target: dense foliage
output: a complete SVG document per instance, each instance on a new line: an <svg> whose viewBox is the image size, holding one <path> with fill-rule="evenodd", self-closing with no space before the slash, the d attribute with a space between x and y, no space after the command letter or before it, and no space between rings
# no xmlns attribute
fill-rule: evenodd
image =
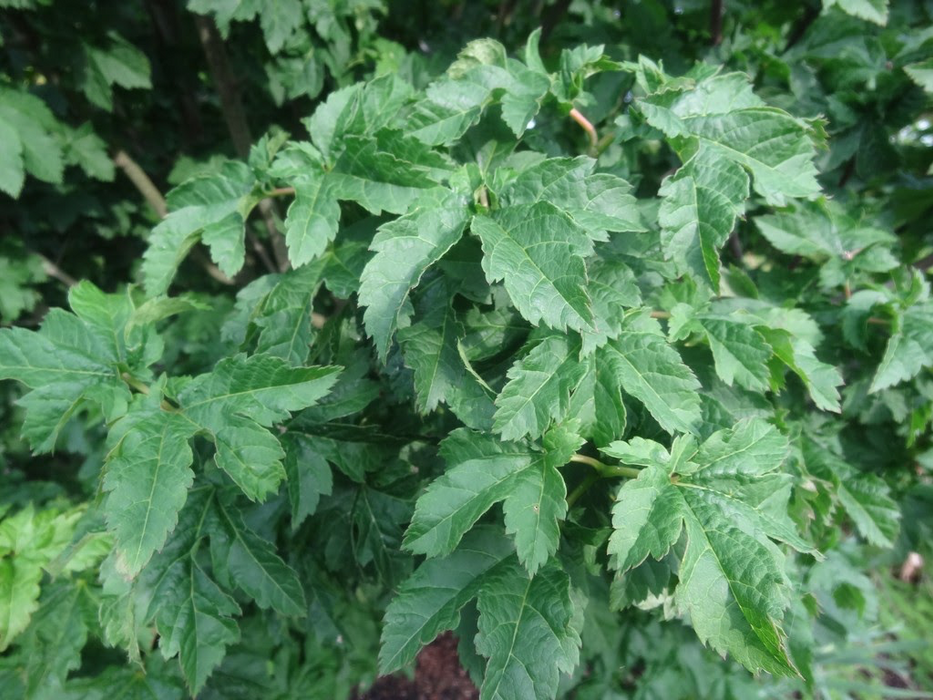
<svg viewBox="0 0 933 700"><path fill-rule="evenodd" d="M933 452L933 303L926 271L933 261L933 5L916 0L829 0L801 3L686 0L395 3L390 0L149 0L144 3L0 0L0 380L0 558L0 696L14 698L347 697L382 674L410 670L419 649L449 629L483 700L545 698L933 697L933 658L925 643L933 618L929 573Z"/></svg>

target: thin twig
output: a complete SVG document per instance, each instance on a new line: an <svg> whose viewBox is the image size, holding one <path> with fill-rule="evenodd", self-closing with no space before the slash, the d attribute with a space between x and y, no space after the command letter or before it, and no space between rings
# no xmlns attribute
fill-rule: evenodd
<svg viewBox="0 0 933 700"><path fill-rule="evenodd" d="M296 192L295 187L283 187L279 188L276 188L263 194L267 197L294 196Z"/></svg>
<svg viewBox="0 0 933 700"><path fill-rule="evenodd" d="M70 287L77 284L77 280L59 268L58 266L45 256L37 253L36 255L40 258L43 269L46 274Z"/></svg>
<svg viewBox="0 0 933 700"><path fill-rule="evenodd" d="M669 319L672 315L668 312L664 311L652 311L650 315L652 318L661 319Z"/></svg>
<svg viewBox="0 0 933 700"><path fill-rule="evenodd" d="M595 158L598 153L599 137L593 124L580 112L576 108L572 108L568 115L581 126L586 132L589 138L590 144L590 155Z"/></svg>
<svg viewBox="0 0 933 700"><path fill-rule="evenodd" d="M168 211L166 201L159 190L148 176L142 169L122 148L113 157L114 164L121 169L160 218L166 218Z"/></svg>

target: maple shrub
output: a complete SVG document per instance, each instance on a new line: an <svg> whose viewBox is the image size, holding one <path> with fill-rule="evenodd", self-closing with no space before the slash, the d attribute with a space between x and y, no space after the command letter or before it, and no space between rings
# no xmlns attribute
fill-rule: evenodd
<svg viewBox="0 0 933 700"><path fill-rule="evenodd" d="M348 698L383 674L412 671L418 651L449 630L482 700L572 698L929 697L933 660L921 641L933 611L928 587L891 574L908 557L930 557L933 311L929 282L933 44L927 4L844 0L808 7L802 19L783 3L738 3L705 35L709 3L561 4L579 24L554 31L554 19L509 17L513 3L492 3L480 19L461 7L461 22L501 37L464 40L454 59L438 66L377 31L405 10L376 3L282 2L280 8L191 0L238 158L222 142L173 168L165 202L124 150L113 156L121 119L134 120L124 89L165 110L165 76L152 80L146 54L120 35L144 34L132 9L81 42L81 63L49 72L56 98L18 58L0 79L0 226L10 225L0 246L0 368L4 424L0 455L0 694L4 698ZM282 103L308 110L289 133L273 127L252 144L237 132L216 43L242 29L238 66L265 50L247 79L263 82L258 115ZM2 0L14 38L79 20L25 0ZM52 243L70 230L88 247L53 261ZM173 123L151 127L179 154ZM35 66L58 60L33 43Z"/></svg>

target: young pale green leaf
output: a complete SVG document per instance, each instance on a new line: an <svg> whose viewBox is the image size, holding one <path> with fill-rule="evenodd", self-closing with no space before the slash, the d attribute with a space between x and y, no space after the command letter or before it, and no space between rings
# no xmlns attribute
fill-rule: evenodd
<svg viewBox="0 0 933 700"><path fill-rule="evenodd" d="M504 501L506 530L514 534L519 558L532 574L556 551L559 537L559 522L566 514L566 487L557 469L568 461L577 445L552 444L543 451L535 450L520 444L504 442L460 428L442 442L441 453L450 466L445 474L433 482L417 502L411 523L405 535L404 546L414 553L435 557L449 554L482 515L497 502Z"/></svg>
<svg viewBox="0 0 933 700"><path fill-rule="evenodd" d="M242 515L233 506L218 501L216 507L220 527L211 532L211 551L216 573L221 580L228 580L252 598L263 609L271 608L284 615L299 616L306 614L306 602L301 583L296 572L279 557L273 544L262 538L254 532L243 522Z"/></svg>
<svg viewBox="0 0 933 700"><path fill-rule="evenodd" d="M545 700L556 696L560 672L571 673L578 662L579 635L572 625L574 610L569 577L555 564L549 565L529 579L522 568L515 564L496 568L485 577L478 596L479 632L476 638L476 650L488 659L480 692L480 700Z"/></svg>
<svg viewBox="0 0 933 700"><path fill-rule="evenodd" d="M446 557L426 560L402 585L386 611L379 655L380 671L384 674L398 670L413 660L420 649L442 632L457 627L461 609L475 597L484 584L486 575L507 560L515 551L507 538L489 528L478 527L466 534L456 549Z"/></svg>
<svg viewBox="0 0 933 700"><path fill-rule="evenodd" d="M17 512L0 519L0 652L6 650L12 640L25 630L38 606L43 569L70 544L80 512L76 511L62 513L52 507L38 511L30 504Z"/></svg>
<svg viewBox="0 0 933 700"><path fill-rule="evenodd" d="M502 440L517 440L527 436L535 439L543 435L552 421L559 422L568 414L571 394L580 382L586 368L578 362L579 344L564 336L552 335L545 338L524 357L513 365L508 374L509 381L496 399L497 410L493 430L500 433Z"/></svg>
<svg viewBox="0 0 933 700"><path fill-rule="evenodd" d="M362 272L359 296L361 305L366 306L364 321L367 331L374 341L380 357L384 362L396 329L408 326L412 308L408 297L411 289L417 285L425 271L442 257L461 238L469 216L466 199L448 190L437 188L424 194L409 214L380 227L371 247L376 253Z"/></svg>

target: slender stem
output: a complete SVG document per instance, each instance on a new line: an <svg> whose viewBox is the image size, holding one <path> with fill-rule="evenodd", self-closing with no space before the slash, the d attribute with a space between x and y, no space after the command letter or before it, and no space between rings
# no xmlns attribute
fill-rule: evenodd
<svg viewBox="0 0 933 700"><path fill-rule="evenodd" d="M168 212L166 202L160 191L142 169L124 150L119 150L113 157L114 164L121 169L160 218L165 218Z"/></svg>
<svg viewBox="0 0 933 700"><path fill-rule="evenodd" d="M661 311L652 311L650 315L652 318L661 319L668 319L672 316L669 312Z"/></svg>
<svg viewBox="0 0 933 700"><path fill-rule="evenodd" d="M568 508L572 507L587 490L595 483L600 480L600 475L594 471L588 473L581 483L571 492L567 498L567 504Z"/></svg>
<svg viewBox="0 0 933 700"><path fill-rule="evenodd" d="M890 325L890 321L887 319L875 317L870 317L866 320L868 324L879 325L886 325L884 326Z"/></svg>
<svg viewBox="0 0 933 700"><path fill-rule="evenodd" d="M41 254L36 254L40 259L44 272L51 277L58 280L69 287L73 286L78 283L74 278L62 270L53 262L45 256Z"/></svg>
<svg viewBox="0 0 933 700"><path fill-rule="evenodd" d="M595 128L591 122L580 112L576 108L572 108L568 115L581 126L586 132L589 138L590 144L590 155L595 157L598 152L599 138Z"/></svg>
<svg viewBox="0 0 933 700"><path fill-rule="evenodd" d="M575 454L570 459L571 462L586 464L594 468L601 477L612 477L637 478L640 473L639 469L617 465L608 465L587 455Z"/></svg>
<svg viewBox="0 0 933 700"><path fill-rule="evenodd" d="M588 456L579 454L578 453L573 455L570 459L571 462L586 464L594 468L598 471L607 466L603 463L596 459Z"/></svg>
<svg viewBox="0 0 933 700"><path fill-rule="evenodd" d="M149 387L133 377L132 375L127 372L122 372L121 377L126 384L140 393L146 395L150 394Z"/></svg>
<svg viewBox="0 0 933 700"><path fill-rule="evenodd" d="M294 196L296 192L294 187L283 187L279 188L276 188L263 194L267 197Z"/></svg>

